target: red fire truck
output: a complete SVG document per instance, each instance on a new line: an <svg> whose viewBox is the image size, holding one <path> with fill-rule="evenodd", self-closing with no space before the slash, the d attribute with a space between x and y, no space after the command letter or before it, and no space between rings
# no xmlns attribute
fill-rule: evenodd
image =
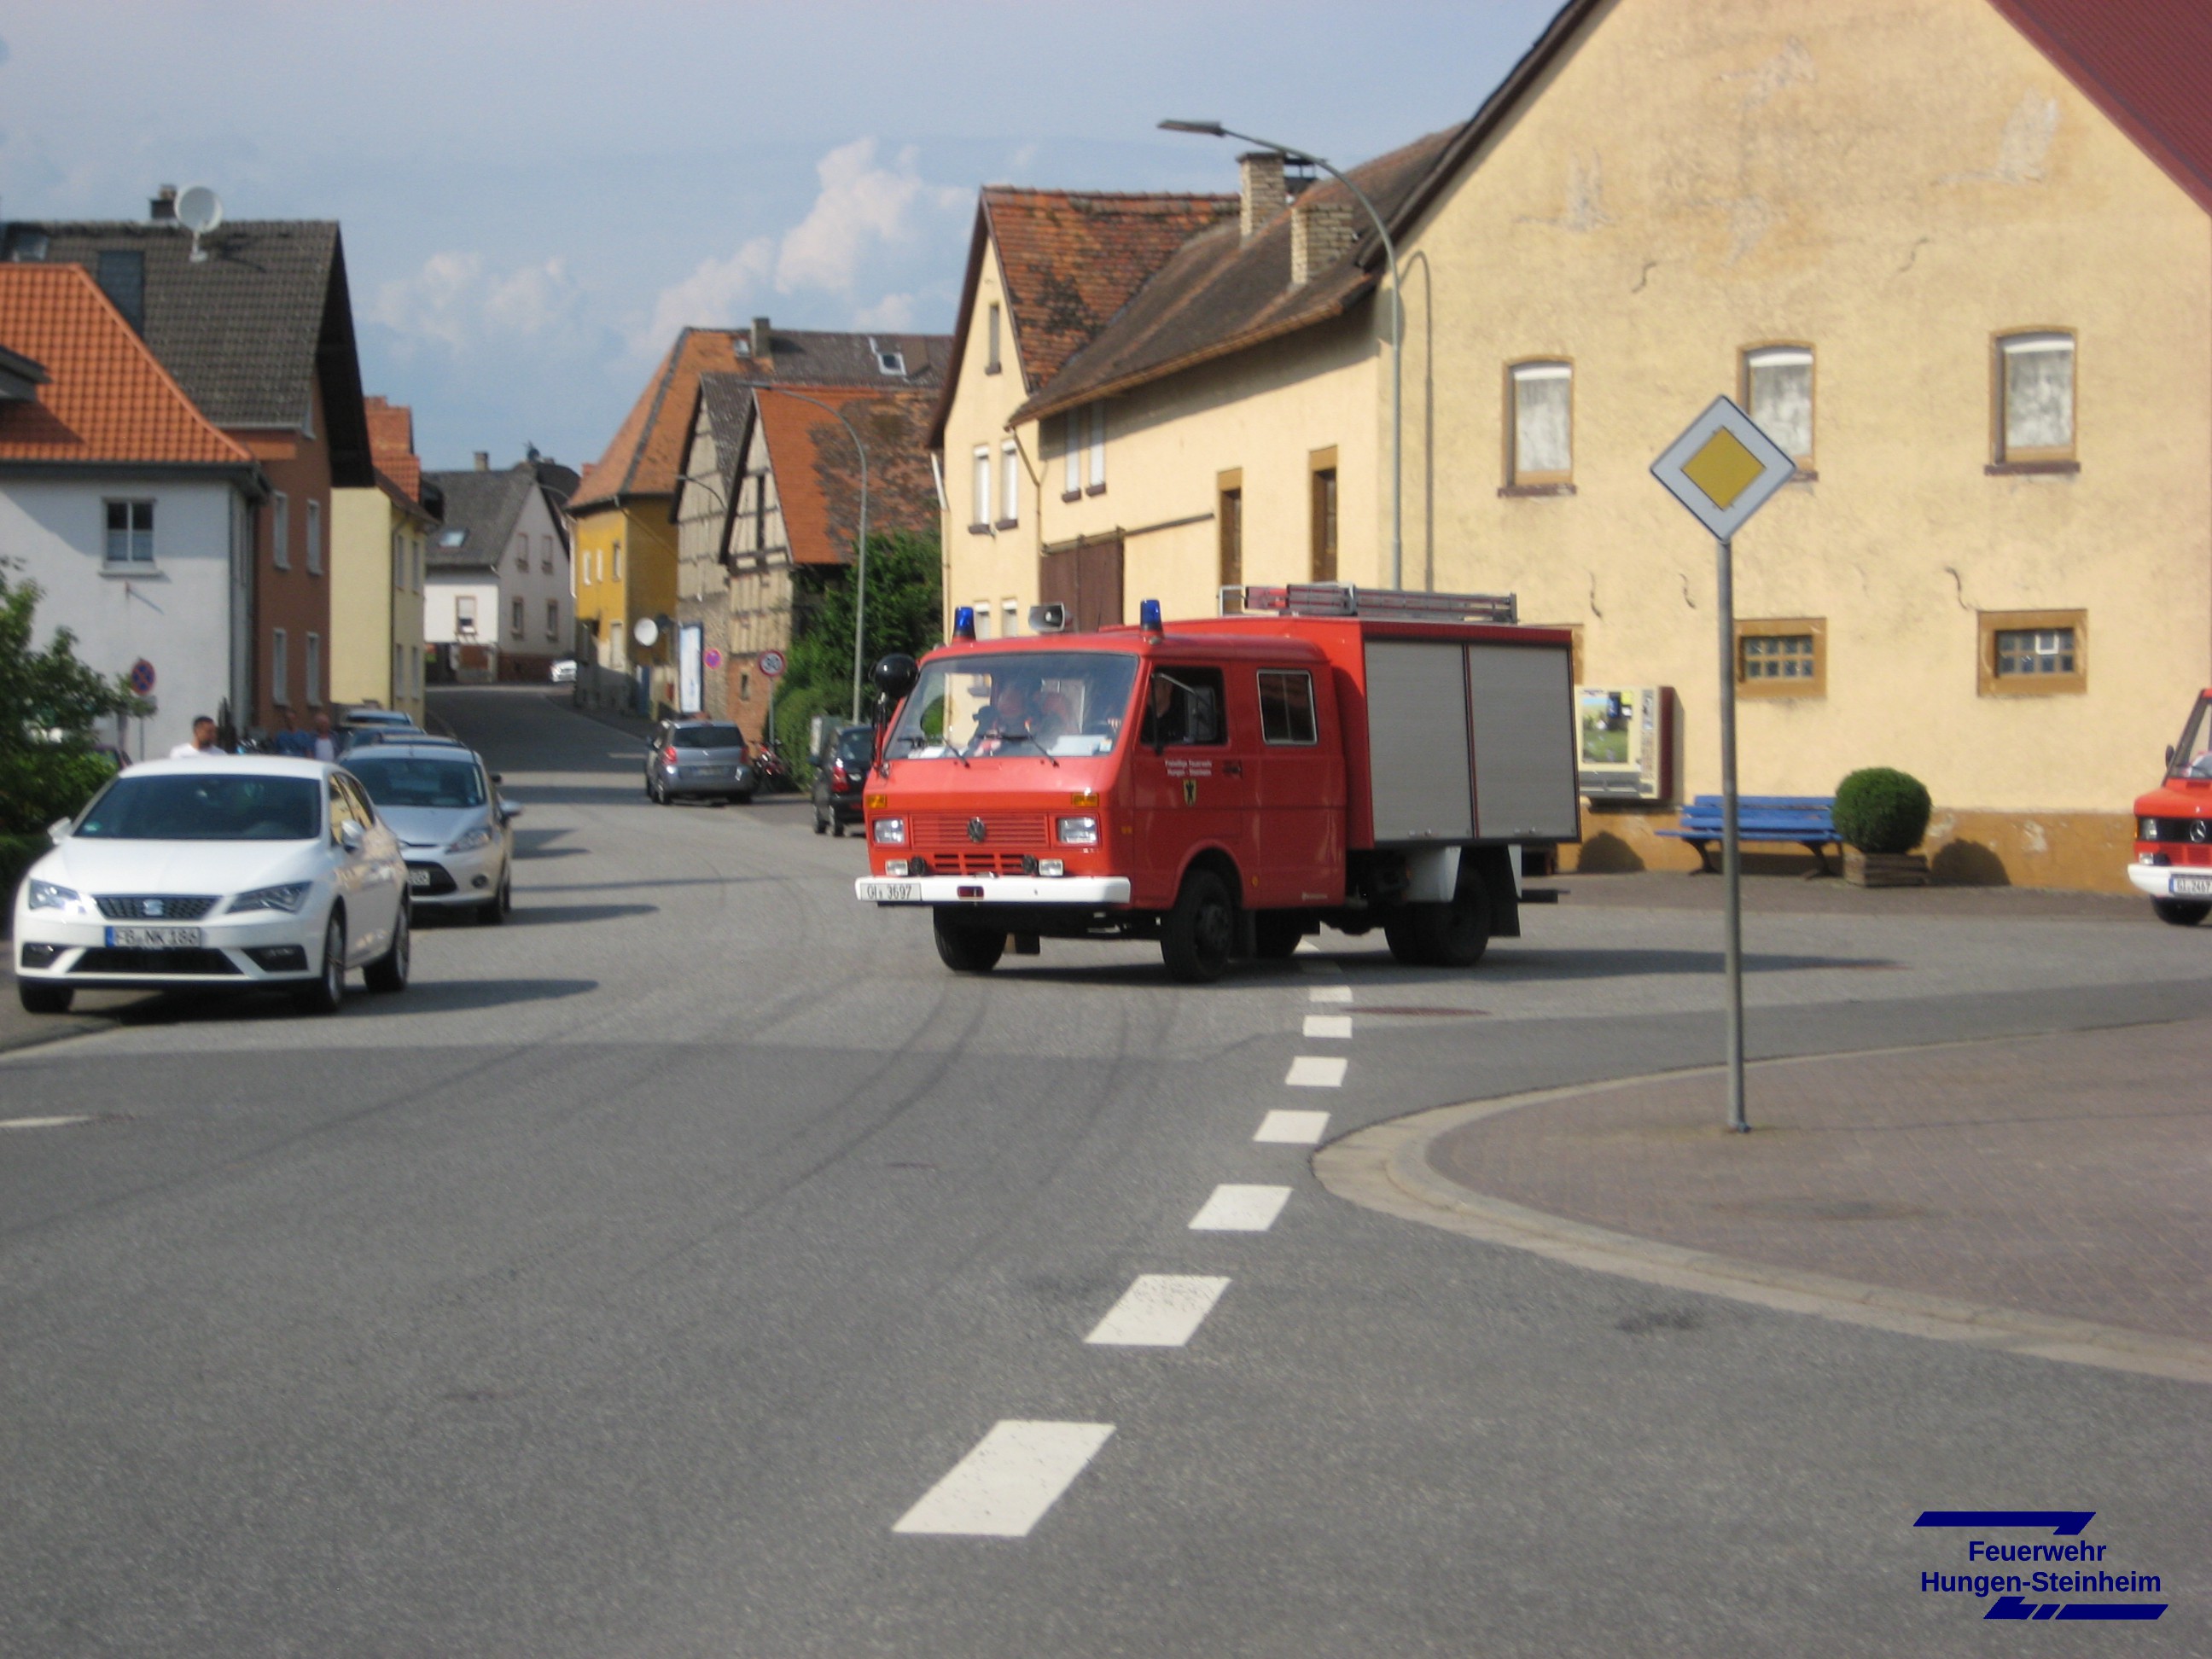
<svg viewBox="0 0 2212 1659"><path fill-rule="evenodd" d="M1080 634L1051 631L1059 617L1041 606L1030 636L979 642L963 611L951 641L922 659L885 659L877 673L890 712L864 799L872 874L855 884L860 900L931 909L940 957L957 972L988 972L1006 950L1035 955L1042 938L1156 939L1175 979L1215 980L1235 957L1284 957L1323 924L1358 935L1380 926L1401 962L1471 966L1492 937L1519 936L1519 846L1579 839L1569 633L1517 625L1511 597L1438 595L1320 584L1243 590L1242 614L1161 624L1157 602L1145 602L1139 623Z"/></svg>
<svg viewBox="0 0 2212 1659"><path fill-rule="evenodd" d="M2136 799L2137 834L2135 860L2129 872L2133 886L2151 896L2157 916L2175 926L2195 926L2212 913L2212 688L2199 694L2179 744L2167 750L2164 785Z"/></svg>

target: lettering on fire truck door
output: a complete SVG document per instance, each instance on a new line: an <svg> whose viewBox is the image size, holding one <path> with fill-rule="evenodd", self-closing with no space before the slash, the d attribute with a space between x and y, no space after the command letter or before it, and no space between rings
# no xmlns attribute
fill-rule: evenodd
<svg viewBox="0 0 2212 1659"><path fill-rule="evenodd" d="M1141 696L1138 744L1131 766L1139 858L1133 880L1133 902L1149 908L1172 903L1182 867L1194 848L1209 843L1223 845L1243 870L1252 864L1246 830L1252 815L1255 782L1249 744L1234 740L1237 712L1230 708L1229 686L1219 667L1156 662ZM1248 708L1243 725L1252 724Z"/></svg>

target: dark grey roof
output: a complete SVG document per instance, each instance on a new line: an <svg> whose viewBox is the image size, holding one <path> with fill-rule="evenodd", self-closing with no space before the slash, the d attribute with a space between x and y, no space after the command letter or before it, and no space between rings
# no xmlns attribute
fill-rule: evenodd
<svg viewBox="0 0 2212 1659"><path fill-rule="evenodd" d="M210 420L226 429L298 428L309 414L312 377L320 371L335 483L346 487L371 487L374 476L339 226L331 221L229 222L199 239L207 258L191 262L191 233L173 223L10 222L0 232L0 258L80 263L99 278L101 253L141 253L143 262L143 333L147 343Z"/></svg>
<svg viewBox="0 0 2212 1659"><path fill-rule="evenodd" d="M775 326L770 333L771 355L765 366L749 362L750 337L745 330L731 331L740 370L766 368L751 377L804 384L845 386L935 387L941 383L950 356L951 336L788 330ZM882 353L896 354L905 371L903 376L885 374L879 361Z"/></svg>
<svg viewBox="0 0 2212 1659"><path fill-rule="evenodd" d="M494 568L510 546L514 529L532 490L542 488L529 462L502 470L425 472L426 485L434 483L442 491L444 501L443 529L433 536L426 562L430 569ZM457 532L466 532L459 546L448 545L447 538Z"/></svg>

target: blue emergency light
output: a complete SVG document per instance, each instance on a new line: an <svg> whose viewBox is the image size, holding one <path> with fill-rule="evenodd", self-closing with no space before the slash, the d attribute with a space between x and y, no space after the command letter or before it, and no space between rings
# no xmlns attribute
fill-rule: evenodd
<svg viewBox="0 0 2212 1659"><path fill-rule="evenodd" d="M1145 632L1156 634L1162 631L1163 626L1161 604L1157 599L1146 599L1140 602L1139 615L1140 629Z"/></svg>
<svg viewBox="0 0 2212 1659"><path fill-rule="evenodd" d="M967 642L974 642L975 639L975 613L973 606L960 606L954 612L953 630L955 639Z"/></svg>

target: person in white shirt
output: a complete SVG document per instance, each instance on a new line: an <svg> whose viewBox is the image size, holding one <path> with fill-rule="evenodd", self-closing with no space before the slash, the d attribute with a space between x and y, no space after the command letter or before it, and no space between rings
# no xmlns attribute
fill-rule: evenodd
<svg viewBox="0 0 2212 1659"><path fill-rule="evenodd" d="M331 762L337 758L338 751L333 735L331 723L327 713L319 713L314 716L314 732L312 757L319 761Z"/></svg>
<svg viewBox="0 0 2212 1659"><path fill-rule="evenodd" d="M191 741L174 746L168 756L170 759L200 759L218 757L222 752L217 747L217 725L211 717L202 715L196 718L192 724Z"/></svg>

